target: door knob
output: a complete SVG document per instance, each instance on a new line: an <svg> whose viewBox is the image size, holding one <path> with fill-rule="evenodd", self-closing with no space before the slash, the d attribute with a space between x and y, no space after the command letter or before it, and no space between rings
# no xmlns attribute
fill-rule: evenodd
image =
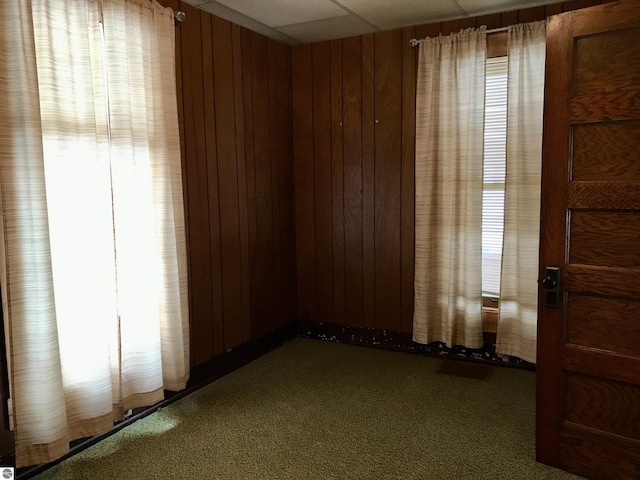
<svg viewBox="0 0 640 480"><path fill-rule="evenodd" d="M552 307L557 308L560 300L559 282L560 278L560 269L557 267L546 267L546 277L542 281L542 286L546 289L544 297L544 305L547 307Z"/></svg>
<svg viewBox="0 0 640 480"><path fill-rule="evenodd" d="M557 281L551 276L549 275L543 279L542 284L544 288L549 290L554 289L557 285Z"/></svg>

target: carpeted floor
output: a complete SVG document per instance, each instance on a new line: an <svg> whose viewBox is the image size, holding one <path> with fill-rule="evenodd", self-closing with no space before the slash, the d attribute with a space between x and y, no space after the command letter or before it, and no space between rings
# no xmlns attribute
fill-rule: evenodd
<svg viewBox="0 0 640 480"><path fill-rule="evenodd" d="M41 474L37 479L297 479L560 479L579 478L537 463L534 459L535 373L507 368L494 368L490 375L476 379L437 372L444 360L411 354L297 338L235 372L182 399L163 410L138 421L105 440Z"/></svg>

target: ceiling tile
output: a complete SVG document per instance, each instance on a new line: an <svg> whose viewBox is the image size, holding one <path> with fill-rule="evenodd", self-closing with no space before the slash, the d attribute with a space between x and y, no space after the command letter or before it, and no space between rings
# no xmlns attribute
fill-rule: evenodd
<svg viewBox="0 0 640 480"><path fill-rule="evenodd" d="M318 20L347 14L347 12L330 0L272 0L268 1L262 0L216 0L220 3L242 14L250 17L270 27L276 27L286 25Z"/></svg>
<svg viewBox="0 0 640 480"><path fill-rule="evenodd" d="M459 4L469 16L474 16L500 12L504 12L517 9L524 9L547 4L558 3L558 0L529 0L525 2L521 0L457 0Z"/></svg>
<svg viewBox="0 0 640 480"><path fill-rule="evenodd" d="M292 38L253 19L239 13L227 7L216 2L210 2L205 4L200 3L198 7L217 16L256 32L283 43L291 45L300 43ZM192 1L199 1L197 0L189 0Z"/></svg>
<svg viewBox="0 0 640 480"><path fill-rule="evenodd" d="M316 21L290 25L279 27L277 30L303 43L327 40L371 33L377 31L376 28L353 15L348 15L344 16L336 17Z"/></svg>
<svg viewBox="0 0 640 480"><path fill-rule="evenodd" d="M296 44L364 34L380 30L396 29L404 26L425 24L513 10L556 3L560 0L181 0L197 7L281 42L292 45Z"/></svg>
<svg viewBox="0 0 640 480"><path fill-rule="evenodd" d="M435 1L415 0L404 0L400 2L396 0L339 0L341 4L359 16L382 30L393 29L410 25L415 25L456 18L467 16L455 0L439 0Z"/></svg>

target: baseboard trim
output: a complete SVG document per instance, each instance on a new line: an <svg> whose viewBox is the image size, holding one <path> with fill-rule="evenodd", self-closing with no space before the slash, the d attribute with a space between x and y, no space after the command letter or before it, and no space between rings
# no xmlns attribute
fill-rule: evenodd
<svg viewBox="0 0 640 480"><path fill-rule="evenodd" d="M152 406L135 409L130 417L118 423L109 431L97 436L71 441L70 451L63 457L50 463L17 469L16 479L29 479L60 463L70 457L109 437L125 427L163 408L226 375L258 358L297 336L298 328L294 321L259 338L248 341L235 348L228 351L192 368L190 374L190 379L185 390L179 392L165 391L165 399ZM15 465L15 452L0 458L0 465Z"/></svg>
<svg viewBox="0 0 640 480"><path fill-rule="evenodd" d="M478 349L472 349L461 346L447 347L444 343L436 342L425 345L414 342L411 333L383 329L364 327L357 327L327 322L317 322L300 319L297 323L299 337L386 349L456 360L478 362L487 364L518 368L534 371L535 365L514 357L499 355L495 353L495 334L485 333L485 347Z"/></svg>
<svg viewBox="0 0 640 480"><path fill-rule="evenodd" d="M294 321L286 325L266 334L259 338L247 341L237 347L196 366L191 369L187 392L190 388L195 390L224 376L278 347L287 341L296 337L298 332L297 324Z"/></svg>

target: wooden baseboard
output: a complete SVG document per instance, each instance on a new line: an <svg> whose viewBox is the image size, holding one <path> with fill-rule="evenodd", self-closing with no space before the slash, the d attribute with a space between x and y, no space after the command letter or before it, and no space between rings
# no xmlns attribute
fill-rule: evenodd
<svg viewBox="0 0 640 480"><path fill-rule="evenodd" d="M259 338L251 340L242 344L241 345L196 366L192 367L190 374L190 379L187 386L187 390L200 388L204 385L212 382L254 360L283 344L283 343L296 337L299 329L294 321ZM166 392L170 394L174 392Z"/></svg>

